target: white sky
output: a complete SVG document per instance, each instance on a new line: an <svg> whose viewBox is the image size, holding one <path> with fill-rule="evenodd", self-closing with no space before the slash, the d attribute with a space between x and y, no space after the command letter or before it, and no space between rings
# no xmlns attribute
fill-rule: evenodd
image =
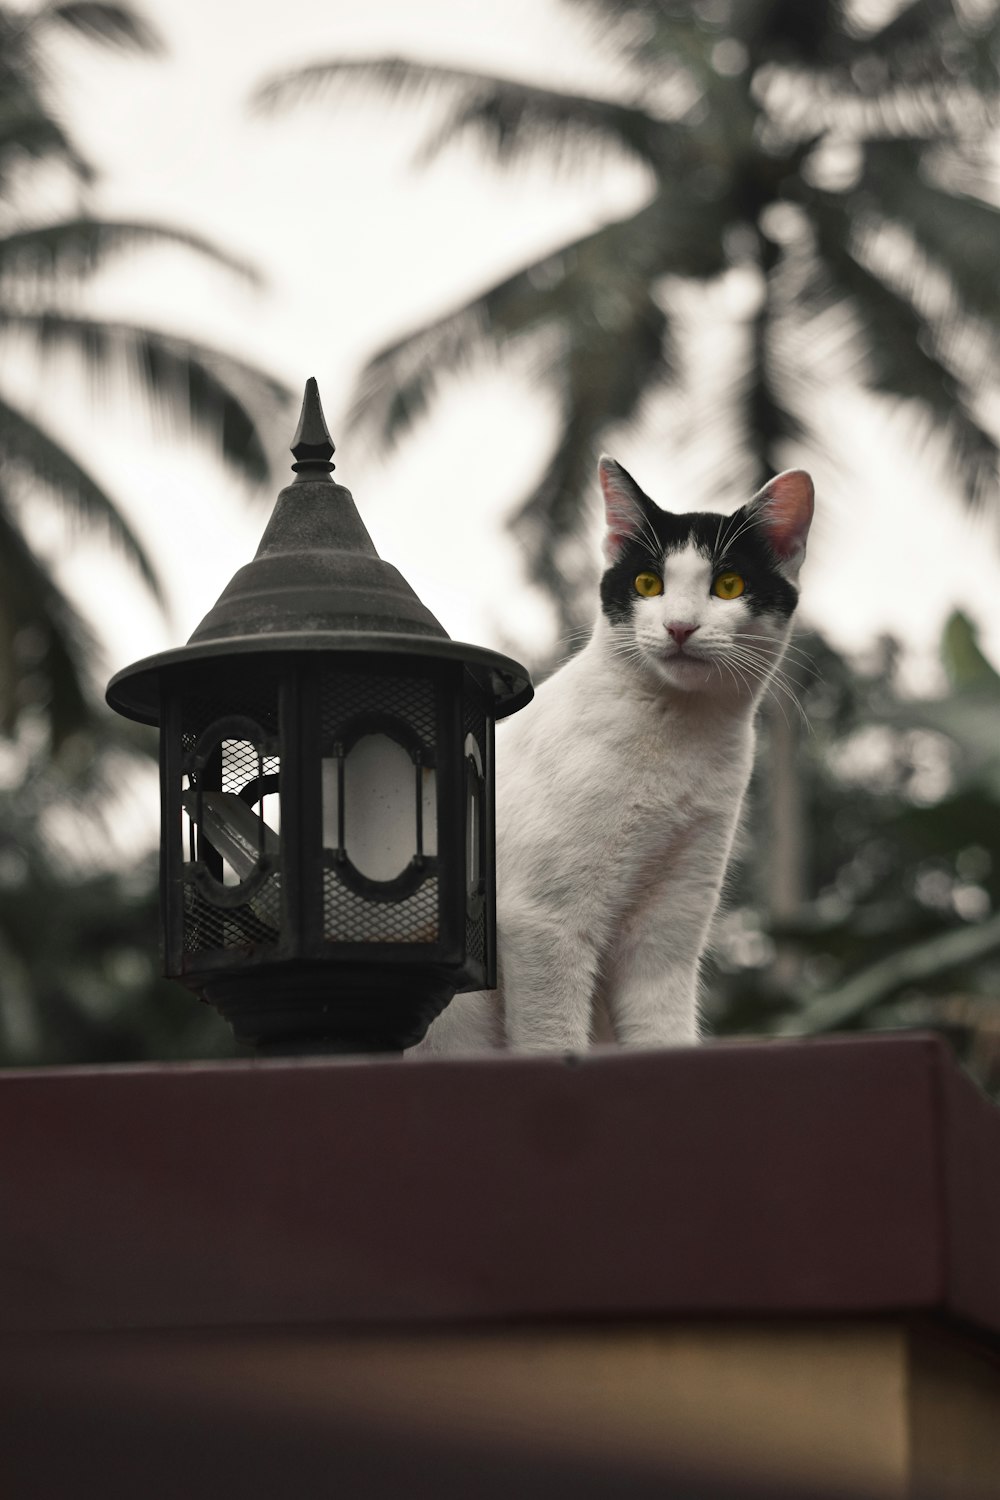
<svg viewBox="0 0 1000 1500"><path fill-rule="evenodd" d="M526 259L642 201L642 175L619 165L557 179L541 167L501 173L465 149L416 174L409 161L433 112L352 93L335 108L324 100L273 117L252 117L246 103L254 86L273 71L326 56L391 52L461 63L580 88L610 86L611 76L570 8L551 0L327 0L150 0L144 8L168 40L168 57L138 61L75 42L60 46L63 108L71 130L104 175L88 202L106 217L153 219L201 232L256 263L268 280L263 293L252 292L199 260L157 250L119 261L94 290L92 304L111 317L134 317L250 357L298 388L315 373L338 450L337 478L349 485L383 556L397 564L453 636L536 658L551 644L550 612L521 585L520 563L502 524L543 462L554 429L546 399L511 375L453 384L430 420L386 463L354 440L341 419L357 369L382 341L449 306ZM980 622L993 659L1000 660L1000 556L997 531L963 521L945 491L940 470L907 446L905 422L889 425L851 395L833 391L827 397L827 451L789 455L815 475L819 510L804 581L804 614L842 644L856 649L887 628L926 658L952 603L962 603ZM164 570L173 614L166 623L100 549L77 543L61 565L69 586L104 620L109 672L151 651L181 643L254 550L279 484L249 507L241 489L196 445L153 440L148 424L119 402L87 403L74 380L5 361L4 387L49 418L122 504ZM614 451L648 491L668 505L683 465L672 436L654 430L617 442ZM295 414L275 438L276 459L291 436ZM729 508L744 496L706 497L699 504ZM35 539L58 546L39 517Z"/></svg>

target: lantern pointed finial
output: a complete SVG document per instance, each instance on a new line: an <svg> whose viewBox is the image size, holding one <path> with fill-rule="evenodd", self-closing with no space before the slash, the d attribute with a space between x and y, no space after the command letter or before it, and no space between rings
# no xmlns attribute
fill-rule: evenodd
<svg viewBox="0 0 1000 1500"><path fill-rule="evenodd" d="M336 466L331 462L335 447L327 426L322 407L316 377L309 377L306 382L302 406L298 423L290 448L296 460L291 469L305 477L317 477L321 474L328 474Z"/></svg>

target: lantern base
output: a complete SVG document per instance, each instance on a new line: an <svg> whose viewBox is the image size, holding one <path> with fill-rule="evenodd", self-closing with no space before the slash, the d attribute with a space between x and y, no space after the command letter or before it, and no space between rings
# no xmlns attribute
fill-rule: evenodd
<svg viewBox="0 0 1000 1500"><path fill-rule="evenodd" d="M254 1048L260 1055L347 1054L398 1053L422 1040L430 1024L449 1002L455 991L454 980L402 967L395 973L392 988L387 989L384 973L377 981L367 974L332 973L328 966L313 969L279 970L210 978L192 986L205 1002L213 1006L230 1024L237 1040Z"/></svg>

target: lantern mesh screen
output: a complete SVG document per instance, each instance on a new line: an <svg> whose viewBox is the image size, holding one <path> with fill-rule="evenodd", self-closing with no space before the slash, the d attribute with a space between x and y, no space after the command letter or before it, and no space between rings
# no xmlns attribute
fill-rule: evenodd
<svg viewBox="0 0 1000 1500"><path fill-rule="evenodd" d="M324 675L321 704L321 724L325 753L348 733L355 732L367 720L389 714L402 720L418 735L423 745L428 764L435 763L436 709L434 683L426 678L383 675L372 676L332 672Z"/></svg>
<svg viewBox="0 0 1000 1500"><path fill-rule="evenodd" d="M478 964L484 964L486 957L485 928L485 918L484 911L480 910L477 915L468 917L467 924L466 942L468 958Z"/></svg>
<svg viewBox="0 0 1000 1500"><path fill-rule="evenodd" d="M246 785L260 774L266 776L278 773L280 762L276 755L259 755L258 746L250 740L232 735L225 738L223 742L222 771L222 790L239 794Z"/></svg>
<svg viewBox="0 0 1000 1500"><path fill-rule="evenodd" d="M436 876L430 874L416 892L406 898L388 903L372 901L346 887L331 868L324 871L324 930L328 941L359 943L436 943L439 935L438 902L438 884Z"/></svg>
<svg viewBox="0 0 1000 1500"><path fill-rule="evenodd" d="M397 719L419 738L423 765L436 765L437 702L434 680L421 676L351 674L338 671L324 675L321 696L321 731L324 756L332 755L335 745L355 741L371 729L385 729L387 720ZM361 894L344 883L333 866L325 868L323 891L323 925L326 941L358 943L437 943L440 931L438 879L432 861L428 861L426 877L417 889L406 896L384 900Z"/></svg>
<svg viewBox="0 0 1000 1500"><path fill-rule="evenodd" d="M185 891L184 950L192 953L218 949L243 950L272 947L278 940L277 916L280 911L280 886L276 875L271 875L256 891L252 900L231 909L222 909L212 904L190 884ZM257 917L255 907L266 913L272 909L277 915L274 924Z"/></svg>

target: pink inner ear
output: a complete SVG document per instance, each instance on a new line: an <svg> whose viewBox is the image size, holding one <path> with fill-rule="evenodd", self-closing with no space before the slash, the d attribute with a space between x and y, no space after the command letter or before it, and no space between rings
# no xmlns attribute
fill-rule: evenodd
<svg viewBox="0 0 1000 1500"><path fill-rule="evenodd" d="M614 561L620 556L625 544L634 533L630 527L613 523L609 515L608 527L603 542L604 553L608 561Z"/></svg>
<svg viewBox="0 0 1000 1500"><path fill-rule="evenodd" d="M796 469L783 472L770 481L760 492L756 500L765 507L763 518L771 545L780 558L788 558L802 548L813 516L814 500L814 488L811 478L805 471Z"/></svg>
<svg viewBox="0 0 1000 1500"><path fill-rule="evenodd" d="M606 464L603 457L597 468L604 498L607 528L603 545L604 555L609 562L613 562L620 554L626 542L637 535L642 525L642 517L634 498L623 485L620 471L617 465Z"/></svg>

